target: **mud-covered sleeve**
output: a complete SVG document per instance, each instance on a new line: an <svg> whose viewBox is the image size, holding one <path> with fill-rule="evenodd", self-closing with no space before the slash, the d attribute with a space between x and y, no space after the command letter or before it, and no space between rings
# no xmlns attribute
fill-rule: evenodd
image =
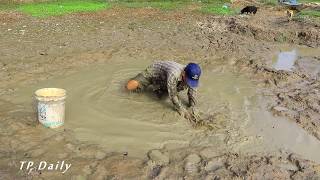
<svg viewBox="0 0 320 180"><path fill-rule="evenodd" d="M182 102L181 101L178 96L177 86L178 80L173 76L169 76L168 79L167 83L168 83L167 85L169 97L176 109L176 110L180 111L184 109L183 106Z"/></svg>
<svg viewBox="0 0 320 180"><path fill-rule="evenodd" d="M197 91L197 89L195 88L189 88L188 91L187 95L188 94L189 105L190 107L194 107L197 103L197 98L196 100L197 95L196 97Z"/></svg>

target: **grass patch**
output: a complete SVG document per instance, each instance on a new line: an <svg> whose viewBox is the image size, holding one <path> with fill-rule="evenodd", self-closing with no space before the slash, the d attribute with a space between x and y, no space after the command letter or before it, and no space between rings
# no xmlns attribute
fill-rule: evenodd
<svg viewBox="0 0 320 180"><path fill-rule="evenodd" d="M318 10L304 9L303 8L299 14L300 19L302 17L316 18L320 18L320 11ZM320 0L300 0L299 3L310 3L314 2L316 3L320 3Z"/></svg>
<svg viewBox="0 0 320 180"><path fill-rule="evenodd" d="M320 11L312 10L302 10L299 15L302 16L313 17L320 18Z"/></svg>
<svg viewBox="0 0 320 180"><path fill-rule="evenodd" d="M33 16L40 17L54 16L67 14L69 13L80 12L95 11L107 8L111 7L110 6L105 0L55 0L57 1L38 3L32 3L24 4L20 5L17 9L25 13L30 14Z"/></svg>
<svg viewBox="0 0 320 180"><path fill-rule="evenodd" d="M320 3L320 0L301 0L297 2L304 3L316 2Z"/></svg>
<svg viewBox="0 0 320 180"><path fill-rule="evenodd" d="M181 7L188 4L190 2L186 1L167 1L163 0L165 1L118 1L113 4L129 8L155 8L163 10L173 10Z"/></svg>
<svg viewBox="0 0 320 180"><path fill-rule="evenodd" d="M233 9L228 6L229 2L227 1L221 1L217 0L219 1L208 1L208 2L203 4L200 10L201 12L206 13L214 14L219 15L232 15L237 13L241 10L237 9Z"/></svg>

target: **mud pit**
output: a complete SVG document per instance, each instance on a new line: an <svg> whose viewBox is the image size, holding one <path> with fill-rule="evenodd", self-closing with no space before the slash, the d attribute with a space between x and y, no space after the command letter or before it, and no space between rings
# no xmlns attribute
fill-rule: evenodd
<svg viewBox="0 0 320 180"><path fill-rule="evenodd" d="M173 109L170 100L166 98L159 100L152 92L142 93L132 93L125 91L124 86L127 80L134 76L148 66L153 61L137 59L129 63L126 59L111 59L103 66L99 66L87 68L66 77L62 76L55 77L51 80L31 86L24 87L20 87L13 101L15 104L24 104L25 108L33 106L32 95L38 88L51 86L64 88L68 91L68 96L65 127L74 131L77 138L81 140L92 142L101 145L111 151L126 152L134 157L136 156L143 157L148 150L170 146L184 147L191 144L223 146L226 136L232 136L239 135L238 129L246 125L247 117L243 111L245 108L245 101L256 93L254 87L245 77L240 77L229 72L221 72L204 68L204 74L201 81L202 87L199 91L199 99L201 103L199 105L203 118L211 118L213 122L209 125L214 129L214 133L207 132L202 128L195 129L191 127L187 120L180 117ZM181 94L186 102L185 92Z"/></svg>
<svg viewBox="0 0 320 180"><path fill-rule="evenodd" d="M92 179L173 179L256 178L275 178L284 179L319 178L319 156L316 152L319 148L317 98L309 99L308 91L317 96L317 72L318 54L299 54L291 71L278 71L273 68L274 58L283 45L278 42L279 31L288 36L287 41L296 43L293 48L300 48L299 44L318 47L316 39L319 35L316 30L319 25L313 22L289 22L285 28L274 25L281 20L281 15L266 17L270 10L263 10L254 17L221 17L207 16L191 13L175 12L165 13L153 10L112 10L95 14L86 14L39 20L11 13L5 14L2 23L3 39L1 66L2 81L0 85L1 93L1 144L0 175L4 178L32 178L55 179L59 178ZM156 100L155 96L142 94L128 94L122 90L123 83L130 77L136 74L152 61L157 59L176 59L183 64L195 58L205 69L199 94L200 108L204 117L213 121L209 130L205 128L194 129L173 111L169 102ZM56 130L45 129L36 121L31 98L34 90L46 86L57 86L68 90L66 126ZM63 175L59 172L47 171L19 171L20 160L45 161L53 162L64 160L72 164L70 171ZM305 23L306 29L297 28L297 33L291 30ZM22 35L19 31L26 23L28 28ZM319 51L311 48L312 53Z"/></svg>
<svg viewBox="0 0 320 180"><path fill-rule="evenodd" d="M266 153L281 149L298 154L307 159L320 162L320 157L317 152L320 148L320 144L315 137L310 135L298 126L284 118L274 117L263 103L267 99L258 95L257 88L250 80L238 74L234 74L225 70L221 72L212 68L205 68L201 81L202 85L199 94L200 103L198 107L202 118L206 121L204 127L209 126L209 130L201 128L195 129L191 127L187 120L179 117L172 107L169 98L159 100L155 95L150 92L146 94L128 93L124 88L126 81L141 71L152 62L148 61L135 60L131 63L120 59L110 59L107 65L84 69L67 77L61 76L55 77L51 80L29 87L20 87L12 102L29 107L34 106L31 95L38 89L44 87L59 87L68 90L68 96L65 128L75 131L75 137L82 141L86 141L97 144L107 149L111 152L121 152L129 154L133 157L143 157L151 149L159 149L167 147L186 147L191 145L220 147L216 149L242 150L251 149L250 152L262 152L257 150L259 145L264 148Z"/></svg>

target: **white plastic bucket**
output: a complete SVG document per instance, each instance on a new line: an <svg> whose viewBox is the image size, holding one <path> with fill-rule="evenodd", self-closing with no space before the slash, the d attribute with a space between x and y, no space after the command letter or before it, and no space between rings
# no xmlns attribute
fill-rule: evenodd
<svg viewBox="0 0 320 180"><path fill-rule="evenodd" d="M61 126L64 124L65 114L65 106L66 92L64 89L54 88L42 88L44 89L40 89L35 92L35 97L37 101L38 121L46 127L52 128L56 128Z"/></svg>

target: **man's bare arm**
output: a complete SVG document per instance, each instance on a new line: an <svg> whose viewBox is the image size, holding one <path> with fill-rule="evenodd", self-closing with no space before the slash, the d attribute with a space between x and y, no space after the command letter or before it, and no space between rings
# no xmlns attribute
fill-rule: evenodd
<svg viewBox="0 0 320 180"><path fill-rule="evenodd" d="M189 107L191 107L191 108L195 107L196 103L197 105L196 93L197 95L197 89L193 88L189 88L188 91L187 95L188 93Z"/></svg>

